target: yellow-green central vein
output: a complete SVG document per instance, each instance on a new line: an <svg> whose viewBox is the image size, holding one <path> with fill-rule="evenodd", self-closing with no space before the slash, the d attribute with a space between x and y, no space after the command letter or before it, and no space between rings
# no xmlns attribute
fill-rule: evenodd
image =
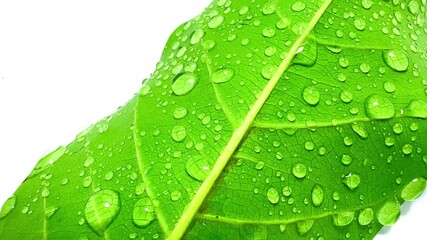
<svg viewBox="0 0 427 240"><path fill-rule="evenodd" d="M210 192L215 183L237 148L250 128L265 102L272 92L283 74L289 67L298 50L320 19L333 0L326 0L313 17L304 32L294 43L285 59L282 62L274 75L266 85L259 97L251 108L240 126L234 132L224 150L218 158L211 171L196 193L191 202L187 206L178 222L168 238L170 240L179 240L184 235L205 199Z"/></svg>

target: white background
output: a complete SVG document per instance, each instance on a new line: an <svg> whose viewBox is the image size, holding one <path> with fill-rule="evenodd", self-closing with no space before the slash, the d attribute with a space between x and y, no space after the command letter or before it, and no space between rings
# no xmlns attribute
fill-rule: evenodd
<svg viewBox="0 0 427 240"><path fill-rule="evenodd" d="M141 1L129 0L115 1L105 0L101 1L77 0L70 1L50 0L1 0L0 5L0 206L15 190L25 178L40 158L61 145L66 145L73 140L76 134L98 120L114 112L138 91L142 81L153 71L168 37L178 25L194 17L209 4L210 0L171 0ZM423 239L425 223L422 217L427 215L427 196L411 205L410 210L406 205L403 215L397 224L385 235L379 236L375 239Z"/></svg>

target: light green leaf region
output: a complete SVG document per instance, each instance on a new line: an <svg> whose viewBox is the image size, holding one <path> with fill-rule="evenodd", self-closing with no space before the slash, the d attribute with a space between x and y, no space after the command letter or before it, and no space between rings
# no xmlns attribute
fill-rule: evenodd
<svg viewBox="0 0 427 240"><path fill-rule="evenodd" d="M384 225L391 225L399 219L401 203L405 200L413 200L425 190L427 175L427 90L425 1L317 0L236 1L216 0L203 13L179 27L171 36L155 71L132 100L113 114L78 135L75 141L42 159L16 192L4 205L0 213L0 239L307 239L372 239Z"/></svg>

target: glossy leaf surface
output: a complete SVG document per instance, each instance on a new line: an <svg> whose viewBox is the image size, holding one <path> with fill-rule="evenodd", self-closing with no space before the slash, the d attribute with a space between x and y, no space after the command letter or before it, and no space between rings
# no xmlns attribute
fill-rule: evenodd
<svg viewBox="0 0 427 240"><path fill-rule="evenodd" d="M0 238L5 239L152 239L160 238L217 239L362 239L372 239L383 225L392 225L400 216L400 204L405 200L413 200L424 191L426 172L427 124L426 66L425 1L337 1L331 0L289 1L281 0L252 2L219 0L213 2L201 15L179 27L171 36L153 75L145 81L138 95L119 111L80 134L69 146L60 148L42 159L19 189L6 203L0 213Z"/></svg>

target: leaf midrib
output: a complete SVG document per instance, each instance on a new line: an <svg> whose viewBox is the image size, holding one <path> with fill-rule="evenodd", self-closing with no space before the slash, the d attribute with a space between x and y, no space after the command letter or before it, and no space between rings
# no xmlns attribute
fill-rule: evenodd
<svg viewBox="0 0 427 240"><path fill-rule="evenodd" d="M269 81L256 101L249 111L242 123L234 132L224 150L218 158L210 173L200 187L191 201L187 206L178 222L168 238L170 240L181 239L184 234L197 213L197 212L212 188L218 178L247 133L250 129L256 117L264 104L273 91L284 72L290 67L293 59L296 55L298 50L318 22L329 6L332 0L325 0L325 1L315 14L302 34L294 43L285 59L283 60L273 77Z"/></svg>

